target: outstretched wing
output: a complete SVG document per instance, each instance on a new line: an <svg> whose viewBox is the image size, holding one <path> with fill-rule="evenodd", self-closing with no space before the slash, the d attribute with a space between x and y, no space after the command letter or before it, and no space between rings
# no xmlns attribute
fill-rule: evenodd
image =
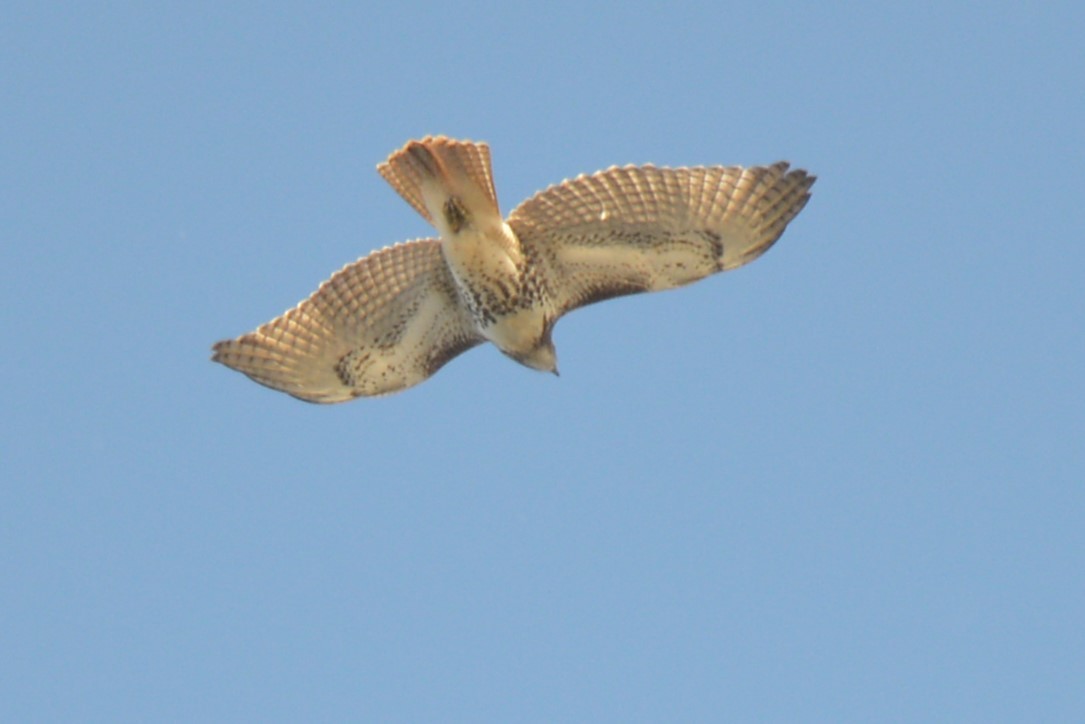
<svg viewBox="0 0 1085 724"><path fill-rule="evenodd" d="M815 177L802 170L789 171L787 162L765 167L703 167L670 169L651 166L616 167L562 182L533 196L514 210L508 220L529 257L546 267L550 297L559 315L577 307L621 295L677 287L750 262L769 249L807 202Z"/></svg>
<svg viewBox="0 0 1085 724"><path fill-rule="evenodd" d="M394 392L424 381L454 356L483 341L458 299L453 280L443 260L439 241L430 239L403 243L377 251L341 269L296 307L245 336L215 343L213 359L247 375L257 382L310 402L330 403Z"/></svg>

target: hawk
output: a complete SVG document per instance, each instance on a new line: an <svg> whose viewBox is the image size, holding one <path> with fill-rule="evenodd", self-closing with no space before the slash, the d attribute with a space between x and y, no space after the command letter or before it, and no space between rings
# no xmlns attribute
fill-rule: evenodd
<svg viewBox="0 0 1085 724"><path fill-rule="evenodd" d="M667 168L650 165L615 167L555 184L525 201L504 220L499 211L487 144L433 136L409 142L377 167L384 179L439 232L439 237L389 245L342 268L294 308L248 334L215 344L213 358L262 384L310 402L331 403L397 392L422 382L459 354L487 340L515 361L537 370L558 373L552 330L560 316L581 306L622 295L673 288L746 264L766 252L808 201L815 177L784 162L757 167L722 166Z"/></svg>

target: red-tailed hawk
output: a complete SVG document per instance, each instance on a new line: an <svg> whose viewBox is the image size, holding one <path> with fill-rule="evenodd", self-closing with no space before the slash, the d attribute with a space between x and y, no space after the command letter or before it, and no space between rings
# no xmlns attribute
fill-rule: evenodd
<svg viewBox="0 0 1085 724"><path fill-rule="evenodd" d="M213 358L267 386L311 402L329 403L395 392L422 382L457 354L488 340L513 359L536 370L558 372L551 332L560 316L578 307L621 295L674 288L746 264L767 251L808 201L815 177L781 162L770 166L662 168L649 165L618 167L564 181L532 196L503 220L498 207L487 144L428 136L395 152L377 169L396 191L438 230L440 238L405 242L376 251L336 272L308 298L281 316L240 337L215 343Z"/></svg>

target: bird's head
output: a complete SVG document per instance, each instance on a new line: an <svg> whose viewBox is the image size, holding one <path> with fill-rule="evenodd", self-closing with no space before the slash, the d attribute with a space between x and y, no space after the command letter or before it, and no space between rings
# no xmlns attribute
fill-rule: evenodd
<svg viewBox="0 0 1085 724"><path fill-rule="evenodd" d="M510 357L522 364L533 369L558 375L556 350L548 330L533 346L524 351L509 353Z"/></svg>

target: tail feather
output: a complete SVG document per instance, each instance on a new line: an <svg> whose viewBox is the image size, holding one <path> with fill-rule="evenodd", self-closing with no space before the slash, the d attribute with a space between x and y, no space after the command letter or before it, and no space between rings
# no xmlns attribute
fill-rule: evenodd
<svg viewBox="0 0 1085 724"><path fill-rule="evenodd" d="M444 204L449 195L458 196L467 207L500 216L491 170L490 150L487 144L468 141L460 141L441 136L430 136L418 141L411 141L378 166L379 173L412 207L437 228Z"/></svg>

